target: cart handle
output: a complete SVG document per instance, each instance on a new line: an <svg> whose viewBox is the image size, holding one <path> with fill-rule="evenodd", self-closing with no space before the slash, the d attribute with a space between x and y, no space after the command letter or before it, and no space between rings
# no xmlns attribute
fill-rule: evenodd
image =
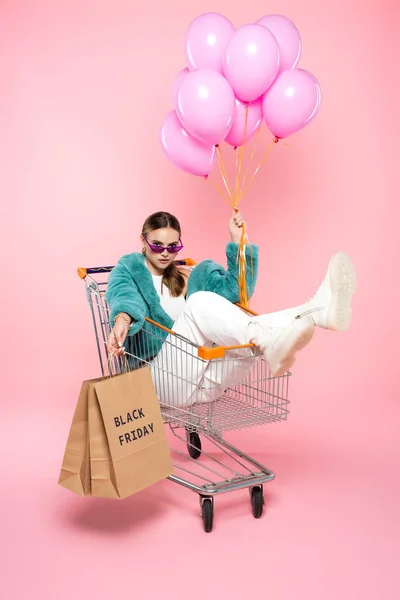
<svg viewBox="0 0 400 600"><path fill-rule="evenodd" d="M93 267L87 268L81 267L77 269L78 276L82 279L85 279L87 275L110 273L114 268L114 266L105 266L101 267ZM175 264L179 266L195 266L196 262L190 258L175 261Z"/></svg>

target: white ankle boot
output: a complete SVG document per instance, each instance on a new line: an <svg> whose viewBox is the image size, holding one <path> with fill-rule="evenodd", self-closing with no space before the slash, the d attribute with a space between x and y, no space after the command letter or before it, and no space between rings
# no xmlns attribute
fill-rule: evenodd
<svg viewBox="0 0 400 600"><path fill-rule="evenodd" d="M249 322L249 333L250 341L260 348L274 376L279 376L286 372L294 364L296 353L307 345L311 341L315 326L336 331L346 331L349 327L352 314L351 301L356 289L356 272L350 257L341 251L330 260L326 276L315 295L309 302L297 307L255 317Z"/></svg>
<svg viewBox="0 0 400 600"><path fill-rule="evenodd" d="M255 344L263 353L273 375L279 377L289 370L296 360L296 353L307 345L311 340L314 333L314 325L310 318L301 318L284 327L264 325L256 318L249 322L249 334L250 342Z"/></svg>
<svg viewBox="0 0 400 600"><path fill-rule="evenodd" d="M304 305L297 308L299 312L296 318L300 318L309 315L310 317L317 326L327 329L339 331L344 331L348 329L350 325L352 314L351 304L352 298L356 290L356 273L355 268L349 256L343 252L334 255L330 261L325 279L312 299Z"/></svg>
<svg viewBox="0 0 400 600"><path fill-rule="evenodd" d="M259 316L254 319L265 326L279 326L284 327L296 320L307 317L313 324L326 329L344 331L349 328L352 314L351 301L356 289L356 274L354 266L348 254L341 252L331 258L325 278L313 298L306 303L299 306Z"/></svg>

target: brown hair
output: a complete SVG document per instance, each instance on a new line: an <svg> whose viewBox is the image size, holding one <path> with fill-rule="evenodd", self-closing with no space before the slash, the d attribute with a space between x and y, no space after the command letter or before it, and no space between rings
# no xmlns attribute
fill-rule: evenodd
<svg viewBox="0 0 400 600"><path fill-rule="evenodd" d="M158 229L170 227L176 231L181 238L181 228L179 222L175 216L167 212L162 211L154 213L147 218L142 227L142 236L147 237L150 232ZM185 288L186 282L184 277L178 269L174 262L172 263L165 269L162 281L170 291L171 296L176 297L181 296Z"/></svg>

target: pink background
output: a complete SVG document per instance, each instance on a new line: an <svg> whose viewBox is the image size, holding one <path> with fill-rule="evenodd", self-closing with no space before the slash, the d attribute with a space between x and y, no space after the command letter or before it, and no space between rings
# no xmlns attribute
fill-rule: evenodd
<svg viewBox="0 0 400 600"><path fill-rule="evenodd" d="M254 2L179 0L149 2L81 0L4 0L0 7L0 111L2 306L1 478L2 596L9 600L25 597L48 599L113 598L136 594L197 599L210 594L233 598L256 594L276 600L398 599L399 515L399 385L397 376L399 327L398 226L398 186L394 174L399 138L398 35L400 10L393 1L322 2L318 0ZM291 386L292 413L288 424L233 434L230 439L276 471L278 479L267 487L267 512L260 522L251 518L246 492L217 499L215 532L207 537L201 530L196 497L165 482L121 503L81 500L56 485L68 430L81 381L99 373L84 287L76 275L76 267L115 263L121 254L140 249L138 238L142 221L150 212L162 209L176 213L183 225L186 256L223 260L229 210L209 184L178 172L163 156L158 143L158 127L169 108L170 88L175 75L184 65L182 46L185 29L195 16L210 9L224 13L238 26L273 11L293 18L303 37L302 65L318 76L323 94L322 111L311 126L274 150L242 206L252 241L260 243L260 277L252 308L264 312L305 301L319 284L331 254L341 249L351 253L357 266L359 281L352 329L344 335L320 331L295 365Z"/></svg>

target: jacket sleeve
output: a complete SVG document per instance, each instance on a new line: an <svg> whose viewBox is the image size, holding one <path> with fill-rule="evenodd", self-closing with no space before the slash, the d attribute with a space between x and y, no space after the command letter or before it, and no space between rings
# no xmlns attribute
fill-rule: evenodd
<svg viewBox="0 0 400 600"><path fill-rule="evenodd" d="M146 313L146 306L128 269L123 263L123 259L121 259L111 272L106 293L106 299L110 309L110 325L113 325L115 316L121 312L127 313L133 320L128 335L133 335L142 329Z"/></svg>
<svg viewBox="0 0 400 600"><path fill-rule="evenodd" d="M239 268L237 259L238 249L238 243L229 242L226 247L227 265L227 271L221 266L210 260L203 261L196 266L191 274L189 281L188 295L200 291L210 291L218 294L224 297L231 302L235 303L240 301L238 280ZM257 278L258 268L258 246L254 245L246 245L246 281L249 298L253 295Z"/></svg>

